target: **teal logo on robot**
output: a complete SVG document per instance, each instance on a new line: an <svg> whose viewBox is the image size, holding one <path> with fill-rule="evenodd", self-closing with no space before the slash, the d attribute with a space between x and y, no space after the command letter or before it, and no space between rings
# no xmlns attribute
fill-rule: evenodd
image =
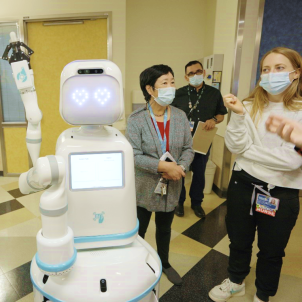
<svg viewBox="0 0 302 302"><path fill-rule="evenodd" d="M24 68L22 66L21 70L22 71L17 74L17 79L23 82L25 82L27 79L27 75Z"/></svg>
<svg viewBox="0 0 302 302"><path fill-rule="evenodd" d="M93 213L94 217L93 220L96 221L98 221L98 223L103 223L104 219L104 216L105 212L99 213L99 214L95 212Z"/></svg>

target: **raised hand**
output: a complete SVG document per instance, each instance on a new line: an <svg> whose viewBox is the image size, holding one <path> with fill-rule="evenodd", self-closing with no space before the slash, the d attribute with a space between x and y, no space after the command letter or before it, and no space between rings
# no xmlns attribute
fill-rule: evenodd
<svg viewBox="0 0 302 302"><path fill-rule="evenodd" d="M232 94L228 94L224 96L223 99L225 107L233 111L234 113L242 115L244 113L244 109L242 104L240 100L235 96Z"/></svg>

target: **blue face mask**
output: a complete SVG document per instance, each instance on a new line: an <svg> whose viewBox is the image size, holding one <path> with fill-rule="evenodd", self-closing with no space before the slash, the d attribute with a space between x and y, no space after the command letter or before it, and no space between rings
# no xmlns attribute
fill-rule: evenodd
<svg viewBox="0 0 302 302"><path fill-rule="evenodd" d="M290 85L293 81L290 81L289 74L295 71L295 70L291 72L282 72L263 74L261 76L261 80L259 84L262 88L272 95L276 95L280 94L286 90Z"/></svg>
<svg viewBox="0 0 302 302"><path fill-rule="evenodd" d="M153 95L154 100L160 105L162 106L166 106L170 105L173 101L175 97L176 88L174 87L169 87L165 88L156 88L154 89L158 90L158 97L154 97Z"/></svg>
<svg viewBox="0 0 302 302"><path fill-rule="evenodd" d="M195 74L194 76L189 78L189 81L191 85L196 87L200 85L204 80L203 75L197 75Z"/></svg>

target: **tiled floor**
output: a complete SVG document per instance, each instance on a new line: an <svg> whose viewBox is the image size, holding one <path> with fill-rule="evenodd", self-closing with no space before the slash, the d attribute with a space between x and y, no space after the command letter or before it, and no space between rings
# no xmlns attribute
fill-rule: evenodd
<svg viewBox="0 0 302 302"><path fill-rule="evenodd" d="M208 291L223 280L227 275L226 271L228 260L228 246L229 242L226 231L224 219L226 211L225 200L218 197L214 193L206 195L203 206L207 215L206 220L201 220L196 217L190 207L188 200L185 205L185 216L181 218L175 216L172 227L172 234L170 252L170 262L183 277L184 283L182 287L173 286L163 274L160 283L160 302L195 302L211 301L208 297ZM36 235L41 226L40 216L38 206L41 193L36 193L25 197L18 191L18 183L16 178L6 178L0 177L0 302L33 302L32 287L29 276L30 262L36 251ZM270 302L302 302L302 220L300 216L287 247L278 294L272 298ZM229 301L240 302L251 301L255 292L254 282L257 247L255 242L251 268L251 272L246 280L246 296L234 298ZM151 220L145 239L156 249L154 220Z"/></svg>

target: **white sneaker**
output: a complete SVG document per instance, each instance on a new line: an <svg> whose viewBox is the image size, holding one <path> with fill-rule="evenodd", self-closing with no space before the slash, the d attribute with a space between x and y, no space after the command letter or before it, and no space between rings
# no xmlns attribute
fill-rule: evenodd
<svg viewBox="0 0 302 302"><path fill-rule="evenodd" d="M263 300L259 300L257 296L255 295L257 294L255 294L253 302L261 302Z"/></svg>
<svg viewBox="0 0 302 302"><path fill-rule="evenodd" d="M216 286L209 292L209 296L213 301L218 302L224 302L230 299L231 297L236 296L241 296L245 295L245 283L239 284L241 285L231 282L230 279L225 279L220 285Z"/></svg>

